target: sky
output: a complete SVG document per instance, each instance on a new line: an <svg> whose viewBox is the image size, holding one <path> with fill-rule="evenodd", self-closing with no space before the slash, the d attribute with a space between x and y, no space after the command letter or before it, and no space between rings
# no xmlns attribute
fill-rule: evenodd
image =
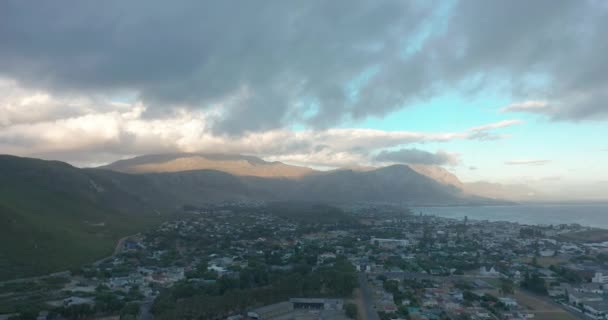
<svg viewBox="0 0 608 320"><path fill-rule="evenodd" d="M179 152L214 152L256 155L268 160L327 169L354 165L379 166L402 163L441 165L463 180L529 185L542 191L591 198L608 198L608 36L608 2L597 0L525 0L364 1L352 0L260 1L142 1L51 1L9 0L0 2L0 153L65 161L78 166L93 166L144 154Z"/></svg>

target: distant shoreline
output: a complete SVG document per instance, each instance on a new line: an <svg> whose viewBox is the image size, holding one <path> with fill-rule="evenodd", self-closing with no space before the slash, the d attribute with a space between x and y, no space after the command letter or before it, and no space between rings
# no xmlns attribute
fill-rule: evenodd
<svg viewBox="0 0 608 320"><path fill-rule="evenodd" d="M466 206L414 206L409 208L413 214L417 214L421 213L443 217L459 219L466 217L476 220L501 221L515 222L530 225L535 225L578 224L589 227L597 228L608 229L608 204L602 203L588 203L582 204L570 203L566 204L546 203L535 203L533 204L502 205Z"/></svg>
<svg viewBox="0 0 608 320"><path fill-rule="evenodd" d="M482 204L478 203L458 204L423 204L419 205L411 206L412 208L416 207L420 208L429 207L501 207L524 206L585 206L604 205L608 205L608 201L603 200L601 201L568 201L558 202L554 201L532 202L512 202L496 204Z"/></svg>

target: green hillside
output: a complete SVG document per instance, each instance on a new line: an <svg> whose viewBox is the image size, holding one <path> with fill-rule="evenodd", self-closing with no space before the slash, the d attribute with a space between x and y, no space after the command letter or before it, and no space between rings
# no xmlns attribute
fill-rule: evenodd
<svg viewBox="0 0 608 320"><path fill-rule="evenodd" d="M64 163L6 156L0 156L0 279L8 279L64 270L87 263L111 254L118 239L159 223L170 209L168 199L163 199L160 191L152 189L138 177L97 170L86 170L75 168Z"/></svg>

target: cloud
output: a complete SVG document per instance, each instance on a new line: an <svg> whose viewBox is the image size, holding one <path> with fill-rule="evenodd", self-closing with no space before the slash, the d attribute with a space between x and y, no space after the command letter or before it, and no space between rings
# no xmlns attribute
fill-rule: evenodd
<svg viewBox="0 0 608 320"><path fill-rule="evenodd" d="M316 129L296 130L281 128L259 132L248 132L238 136L214 132L212 128L213 118L217 116L215 110L198 111L187 108L176 108L158 117L146 116L147 105L140 101L118 103L100 99L93 101L77 95L57 96L49 92L18 87L17 93L7 98L0 85L0 95L7 103L0 106L0 112L6 119L0 125L0 150L5 153L62 160L81 165L100 164L135 155L172 152L205 152L238 153L257 155L270 160L284 161L296 164L326 166L340 166L371 163L371 156L388 148L397 148L407 145L434 142L439 143L460 140L476 140L482 133L485 137L502 138L497 132L503 128L521 123L517 119L488 124L460 131L447 132L390 131L355 128ZM30 108L13 108L13 106L36 96L45 96L38 106L47 111L45 115L31 114ZM72 104L69 112L53 106Z"/></svg>
<svg viewBox="0 0 608 320"><path fill-rule="evenodd" d="M503 128L523 123L523 121L515 119L511 120L505 120L494 123L484 125L471 128L469 131L474 132L484 132L490 130Z"/></svg>
<svg viewBox="0 0 608 320"><path fill-rule="evenodd" d="M547 101L534 100L525 101L520 103L514 103L507 106L501 108L501 112L521 112L544 113L549 113L551 110L549 106Z"/></svg>
<svg viewBox="0 0 608 320"><path fill-rule="evenodd" d="M453 165L457 164L459 160L457 155L448 153L443 151L439 151L434 153L414 148L412 149L402 149L394 151L388 151L386 150L379 153L373 160L380 162L417 164L434 165L444 165L448 164Z"/></svg>
<svg viewBox="0 0 608 320"><path fill-rule="evenodd" d="M196 111L220 110L207 119L207 127L217 133L236 135L286 128L295 123L314 129L325 129L342 122L384 115L452 89L465 93L475 94L497 83L517 100L546 100L552 107L551 117L557 120L607 119L608 78L607 43L604 32L608 27L608 6L602 1L541 0L537 1L458 1L454 3L438 1L287 1L271 0L263 3L222 1L218 2L188 0L177 3L158 1L64 1L45 3L25 0L0 3L0 75L27 87L68 97L74 94L111 97L127 92L146 105L146 118L172 113L176 106ZM9 121L32 121L11 117Z"/></svg>
<svg viewBox="0 0 608 320"><path fill-rule="evenodd" d="M551 160L512 160L510 161L506 161L505 164L508 165L529 165L536 166L545 165L551 163Z"/></svg>
<svg viewBox="0 0 608 320"><path fill-rule="evenodd" d="M213 129L217 132L238 133L269 130L281 127L292 121L300 121L314 127L327 126L344 119L364 117L369 114L382 114L401 106L406 95L393 87L381 92L367 86L360 89L361 99L365 99L365 106L349 100L346 84L373 66L398 54L397 48L404 39L418 32L421 24L430 19L433 12L431 4L418 4L395 1L370 2L366 1L299 2L269 1L264 3L184 1L178 5L157 1L135 1L127 3L118 0L99 3L88 1L76 4L61 1L53 5L30 2L14 2L0 4L0 68L5 75L29 86L63 92L111 93L126 90L132 91L150 107L147 112L154 113L173 105L182 105L198 109L206 109L222 104L224 111L214 119ZM379 78L389 81L396 80L395 75L382 72ZM319 105L316 115L307 115L313 104ZM421 84L404 90L419 90Z"/></svg>

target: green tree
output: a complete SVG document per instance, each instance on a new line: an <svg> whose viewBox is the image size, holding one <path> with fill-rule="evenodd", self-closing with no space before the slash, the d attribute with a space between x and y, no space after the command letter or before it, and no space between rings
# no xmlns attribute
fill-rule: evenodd
<svg viewBox="0 0 608 320"><path fill-rule="evenodd" d="M352 303L349 303L344 306L345 310L346 316L352 319L356 319L358 311L356 305Z"/></svg>
<svg viewBox="0 0 608 320"><path fill-rule="evenodd" d="M502 294L513 294L514 292L514 285L512 281L512 280L505 278L501 278L501 282L500 291Z"/></svg>

